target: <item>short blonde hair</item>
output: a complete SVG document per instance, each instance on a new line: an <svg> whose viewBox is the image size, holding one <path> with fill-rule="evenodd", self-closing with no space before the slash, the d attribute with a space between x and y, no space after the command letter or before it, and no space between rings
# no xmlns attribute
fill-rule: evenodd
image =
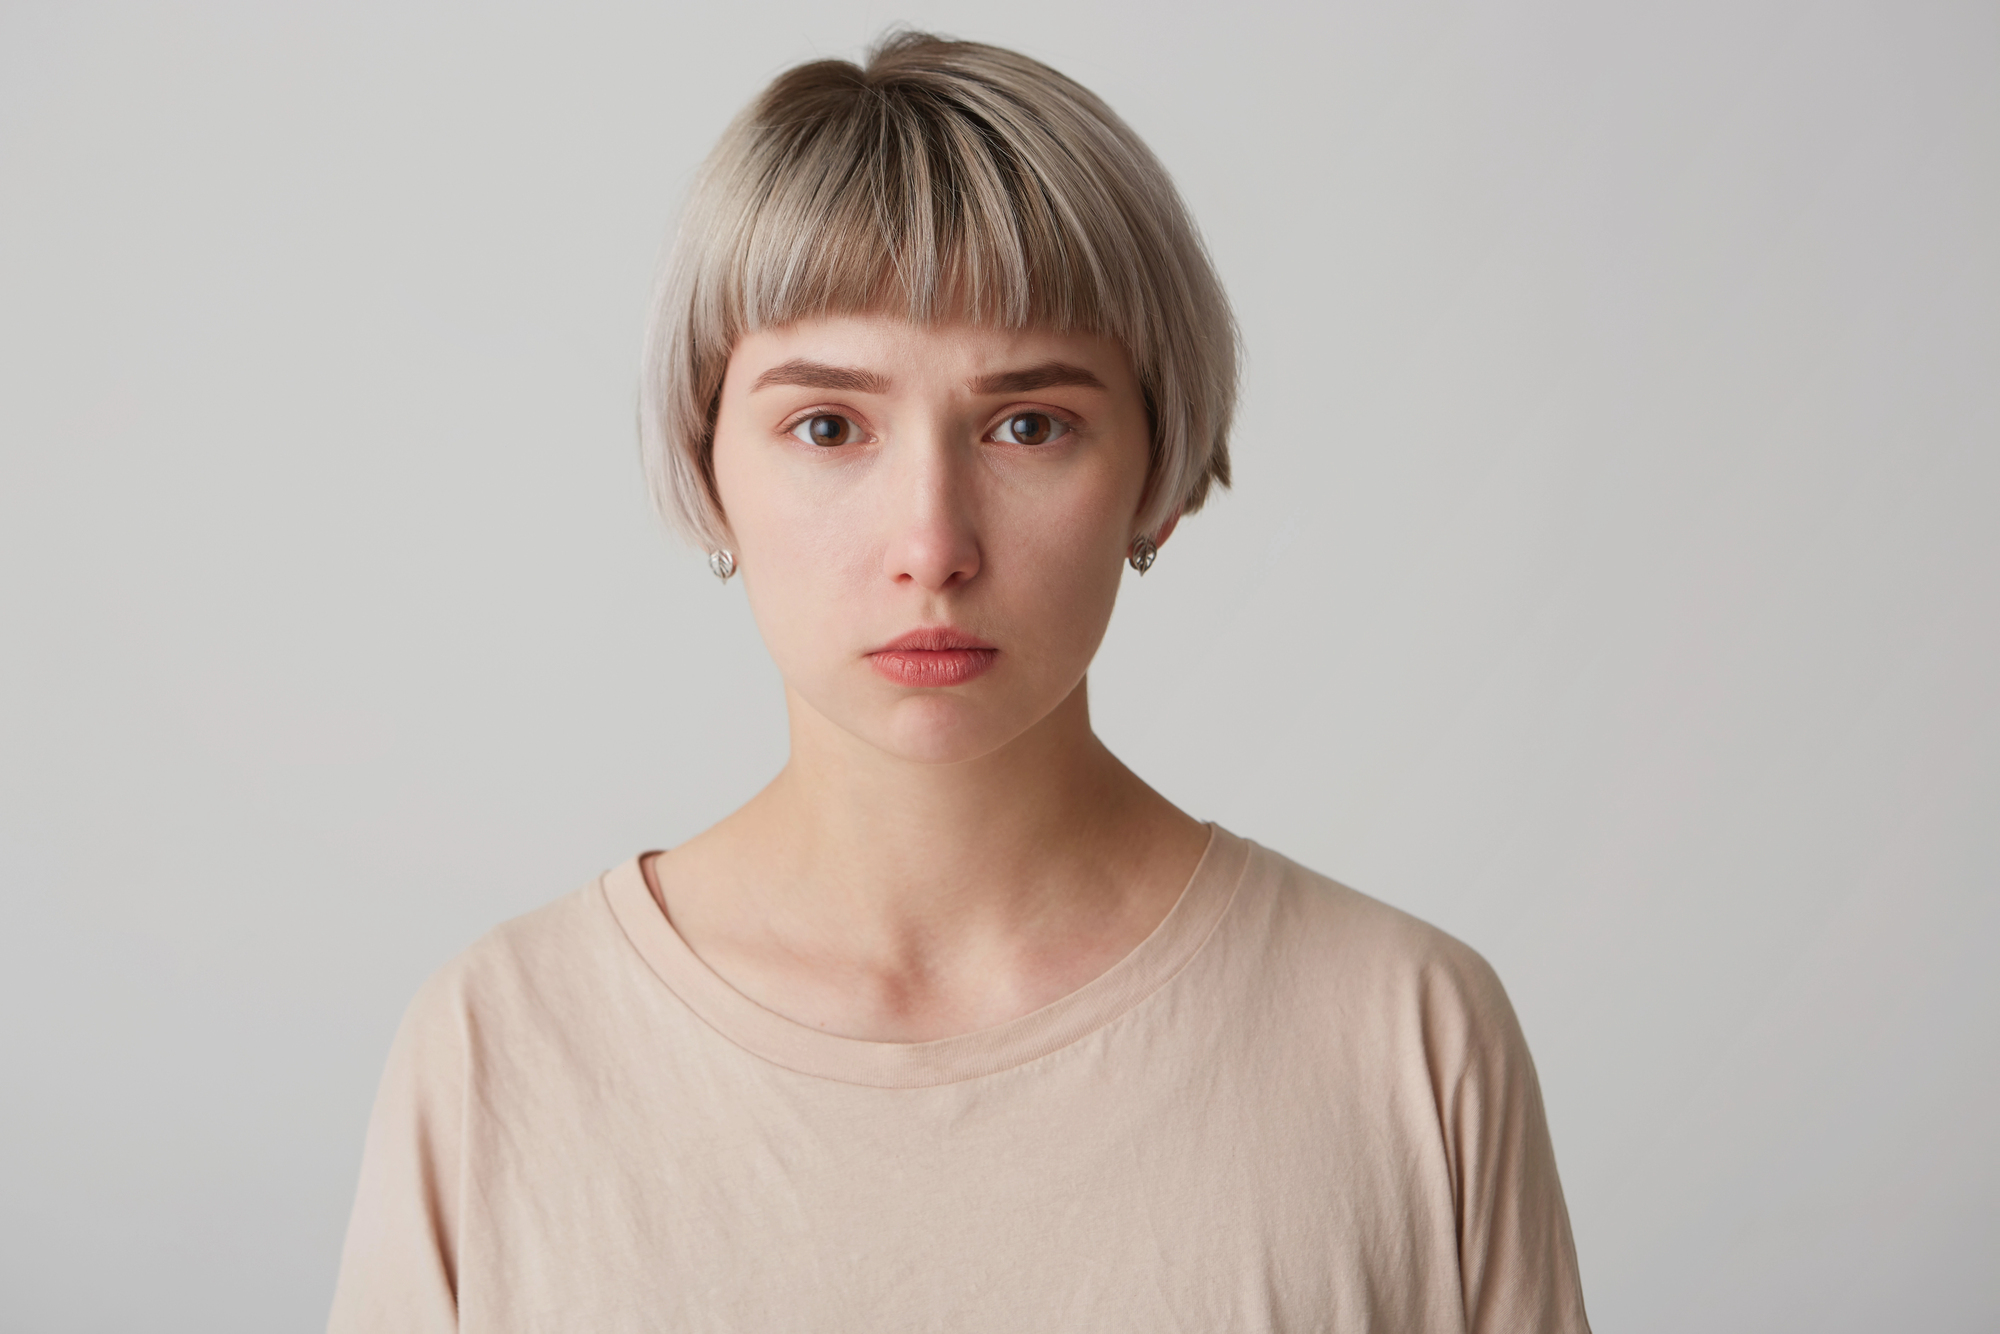
<svg viewBox="0 0 2000 1334"><path fill-rule="evenodd" d="M711 467L715 415L729 356L743 333L816 316L898 308L917 323L963 317L1007 327L1049 327L1113 335L1132 356L1153 425L1151 473L1136 532L1153 532L1173 514L1198 509L1214 483L1229 484L1228 434L1236 390L1236 332L1229 306L1200 238L1166 171L1133 131L1091 92L1040 62L1001 48L906 31L878 43L862 65L836 59L805 63L781 75L730 125L698 177L656 294L645 345L640 425L648 477L656 502L690 537L712 548L725 545L725 522Z"/></svg>

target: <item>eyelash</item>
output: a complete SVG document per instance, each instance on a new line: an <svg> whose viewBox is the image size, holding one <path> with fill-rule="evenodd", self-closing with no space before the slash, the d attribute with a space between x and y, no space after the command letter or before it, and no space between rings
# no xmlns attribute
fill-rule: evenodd
<svg viewBox="0 0 2000 1334"><path fill-rule="evenodd" d="M1032 448L1046 446L1064 438L1075 430L1075 424L1064 417L1052 412L1031 409L1009 413L987 434L990 436L1002 429L1010 428L1014 422L1023 418L1034 417L1046 419L1051 425L1050 439L1031 445L1024 441L995 442L1020 444Z"/></svg>
<svg viewBox="0 0 2000 1334"><path fill-rule="evenodd" d="M844 439L833 445L823 445L819 442L807 438L801 433L811 424L822 419L831 418L845 423L856 436L865 434L859 424L845 414L821 410L816 410L802 414L785 427L785 433L799 439L803 443L820 448L834 448L856 442L851 439Z"/></svg>
<svg viewBox="0 0 2000 1334"><path fill-rule="evenodd" d="M1007 413L980 438L987 440L1021 418L1036 417L1046 419L1051 425L1050 439L1034 444L1017 440L995 441L991 443L1016 444L1028 448L1042 448L1076 432L1077 424L1064 415L1040 409L1029 409ZM851 438L829 445L808 438L801 432L816 421L831 418L845 423L856 437L867 433L854 419L843 413L815 409L796 417L784 429L786 434L821 449L832 449L861 441Z"/></svg>

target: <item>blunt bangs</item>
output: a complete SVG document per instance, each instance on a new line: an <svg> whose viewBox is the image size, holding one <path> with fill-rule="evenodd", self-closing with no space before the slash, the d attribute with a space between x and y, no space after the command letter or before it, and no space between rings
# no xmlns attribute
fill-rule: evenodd
<svg viewBox="0 0 2000 1334"><path fill-rule="evenodd" d="M1110 335L1131 353L1153 423L1152 472L1135 535L1200 506L1212 484L1229 481L1227 439L1236 381L1235 327L1219 282L1170 178L1136 135L1091 93L1045 65L998 48L905 32L875 48L865 66L837 60L812 61L780 76L728 129L698 178L656 295L642 374L641 428L649 482L661 510L695 541L712 548L728 545L711 463L715 411L730 353L743 333L813 317L888 310L923 324L962 319L1009 328L1042 327Z"/></svg>

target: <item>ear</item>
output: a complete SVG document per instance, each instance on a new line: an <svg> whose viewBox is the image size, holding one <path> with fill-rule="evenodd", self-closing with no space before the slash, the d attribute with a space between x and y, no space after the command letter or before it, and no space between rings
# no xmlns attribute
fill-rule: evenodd
<svg viewBox="0 0 2000 1334"><path fill-rule="evenodd" d="M1181 512L1177 509L1167 520L1153 537L1155 547L1163 547L1176 528L1181 517Z"/></svg>

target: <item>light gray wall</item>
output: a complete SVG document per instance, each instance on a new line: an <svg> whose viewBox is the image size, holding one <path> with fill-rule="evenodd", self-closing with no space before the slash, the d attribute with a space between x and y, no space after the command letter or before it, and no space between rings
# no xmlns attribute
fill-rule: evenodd
<svg viewBox="0 0 2000 1334"><path fill-rule="evenodd" d="M398 1012L422 977L490 925L718 818L782 762L779 694L735 585L723 589L645 513L632 440L635 352L654 254L693 167L731 112L786 63L856 49L895 18L1025 48L1095 86L1151 140L1184 185L1240 310L1248 353L1238 489L1186 526L1122 606L1094 679L1102 732L1182 805L1437 922L1483 950L1509 984L1539 1059L1596 1324L1605 1331L1968 1331L2000 1328L2000 1162L1990 1137L2000 1082L2000 630L2000 10L1989 4L1001 4L75 5L13 1L0 14L0 1290L5 1331L312 1329L324 1316L372 1085Z"/></svg>

